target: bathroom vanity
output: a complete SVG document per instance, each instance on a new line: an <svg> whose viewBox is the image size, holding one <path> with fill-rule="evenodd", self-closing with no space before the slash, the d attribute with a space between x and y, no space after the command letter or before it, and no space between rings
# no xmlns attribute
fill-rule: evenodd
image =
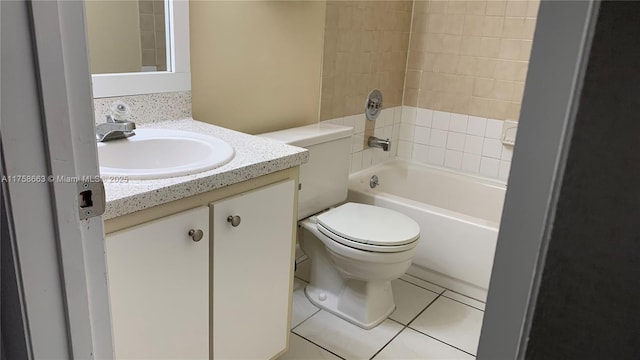
<svg viewBox="0 0 640 360"><path fill-rule="evenodd" d="M117 358L273 358L285 351L288 346L295 238L295 221L299 165L307 161L308 153L301 149L187 119L150 126L157 128L188 130L216 136L230 143L236 151L235 158L224 166L198 174L164 179L133 181L126 183L105 183L107 206L105 214L106 251L115 352Z"/></svg>

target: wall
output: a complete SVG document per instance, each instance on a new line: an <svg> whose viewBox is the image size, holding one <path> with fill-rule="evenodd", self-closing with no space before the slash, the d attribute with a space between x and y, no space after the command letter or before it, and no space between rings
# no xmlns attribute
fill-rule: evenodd
<svg viewBox="0 0 640 360"><path fill-rule="evenodd" d="M318 122L321 80L323 39L325 18L325 1L190 1L191 66L192 82L193 114L196 119L236 130L254 134Z"/></svg>
<svg viewBox="0 0 640 360"><path fill-rule="evenodd" d="M498 1L463 1L455 0L430 2L418 0L415 4L406 78L404 104L429 109L502 120L507 119L518 120L539 2L520 0Z"/></svg>
<svg viewBox="0 0 640 360"><path fill-rule="evenodd" d="M363 113L365 100L370 90L377 88L382 91L384 98L384 107L389 108L401 105L410 27L412 1L328 1L326 11L324 54L322 80L321 120L325 120Z"/></svg>
<svg viewBox="0 0 640 360"><path fill-rule="evenodd" d="M104 0L100 1L85 1L86 21L91 70L91 74L102 73L135 72L139 72L141 68L140 31L138 1L121 1Z"/></svg>

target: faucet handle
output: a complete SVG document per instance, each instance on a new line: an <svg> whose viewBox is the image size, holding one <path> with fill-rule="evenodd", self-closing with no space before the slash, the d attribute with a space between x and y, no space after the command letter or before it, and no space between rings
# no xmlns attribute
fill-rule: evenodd
<svg viewBox="0 0 640 360"><path fill-rule="evenodd" d="M113 120L116 120L113 122L121 122L128 121L130 117L131 113L130 107L125 103L121 101L115 101L111 104L110 108Z"/></svg>

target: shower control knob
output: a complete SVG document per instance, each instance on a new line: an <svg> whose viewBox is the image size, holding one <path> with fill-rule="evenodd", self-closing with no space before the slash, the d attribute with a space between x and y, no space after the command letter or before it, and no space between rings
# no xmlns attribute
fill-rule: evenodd
<svg viewBox="0 0 640 360"><path fill-rule="evenodd" d="M200 229L190 229L188 233L188 234L192 239L195 242L199 242L203 237L203 231Z"/></svg>
<svg viewBox="0 0 640 360"><path fill-rule="evenodd" d="M241 222L241 220L240 216L228 216L227 221L228 222L234 227L238 227Z"/></svg>

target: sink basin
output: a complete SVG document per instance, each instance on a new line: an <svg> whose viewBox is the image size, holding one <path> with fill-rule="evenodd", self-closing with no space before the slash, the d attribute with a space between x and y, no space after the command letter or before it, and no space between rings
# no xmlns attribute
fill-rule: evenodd
<svg viewBox="0 0 640 360"><path fill-rule="evenodd" d="M223 165L232 160L235 154L234 149L227 143L219 138L186 131L159 129L136 129L134 136L124 139L98 143L98 154L101 176L120 176L132 179L155 179L188 175L210 170Z"/></svg>

